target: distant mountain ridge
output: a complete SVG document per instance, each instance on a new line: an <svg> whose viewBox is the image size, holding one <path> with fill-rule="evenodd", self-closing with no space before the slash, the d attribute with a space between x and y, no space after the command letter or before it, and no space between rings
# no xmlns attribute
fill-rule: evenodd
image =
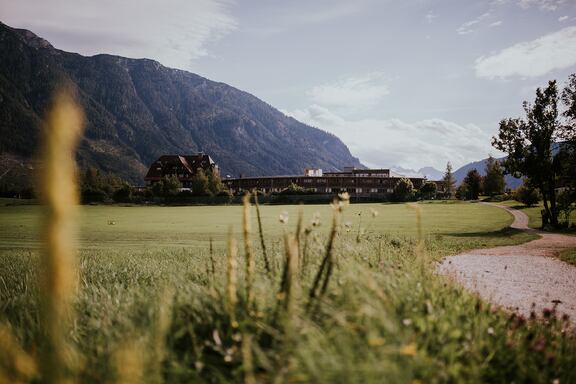
<svg viewBox="0 0 576 384"><path fill-rule="evenodd" d="M30 160L37 145L40 122L55 88L63 81L71 82L76 88L87 119L86 131L78 152L78 159L81 167L94 166L106 172L111 172L140 184L148 166L162 154L186 154L201 151L208 153L219 165L224 175L252 175L301 174L305 167L317 167L329 170L341 169L346 166L364 167L336 136L301 123L253 96L223 83L214 82L189 72L165 67L155 61L147 59L132 59L104 54L88 57L55 49L50 43L29 31L11 28L0 23L0 149L0 153Z"/></svg>
<svg viewBox="0 0 576 384"><path fill-rule="evenodd" d="M453 173L457 185L461 184L469 171L473 169L477 170L481 176L485 176L486 163L488 158L475 162L469 163L461 167ZM522 185L523 181L510 175L505 175L506 186L511 189L515 189ZM501 161L507 158L505 157L497 159L497 160Z"/></svg>

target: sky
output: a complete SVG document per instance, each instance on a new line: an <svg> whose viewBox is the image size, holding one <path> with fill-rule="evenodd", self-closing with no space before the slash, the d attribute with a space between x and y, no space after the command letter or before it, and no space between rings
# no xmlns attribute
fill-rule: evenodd
<svg viewBox="0 0 576 384"><path fill-rule="evenodd" d="M533 101L536 88L546 86L549 80L557 79L561 85L576 68L576 0L495 0L477 1L455 0L197 0L0 0L0 20L10 26L29 29L52 43L56 48L88 55L106 53L138 58L153 58L167 66L187 70L247 91L296 119L337 135L364 164L371 167L402 167L417 170L428 165L443 170L449 160L455 168L491 155L501 156L490 144L490 138L497 133L500 119L523 116L522 101Z"/></svg>

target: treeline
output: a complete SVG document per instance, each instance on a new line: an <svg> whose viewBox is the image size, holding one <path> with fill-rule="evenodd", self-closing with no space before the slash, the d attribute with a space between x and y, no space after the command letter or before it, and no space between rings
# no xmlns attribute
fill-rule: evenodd
<svg viewBox="0 0 576 384"><path fill-rule="evenodd" d="M454 197L463 200L477 200L480 195L485 195L490 197L494 200L502 200L508 197L505 193L506 191L506 185L504 175L504 171L499 161L490 156L486 161L484 176L483 177L477 169L473 169L469 171L461 184L456 188L451 166L450 163L448 163L443 182L445 189L445 193L448 198Z"/></svg>
<svg viewBox="0 0 576 384"><path fill-rule="evenodd" d="M182 184L175 175L167 176L150 186L144 187L135 187L117 176L110 174L104 174L97 169L91 167L80 173L80 190L82 203L102 203L106 202L127 203L137 203L152 202L161 203L165 202L170 203L184 202L198 196L231 196L231 194L221 181L219 176L210 172L206 173L200 169L192 179L190 188L183 188Z"/></svg>

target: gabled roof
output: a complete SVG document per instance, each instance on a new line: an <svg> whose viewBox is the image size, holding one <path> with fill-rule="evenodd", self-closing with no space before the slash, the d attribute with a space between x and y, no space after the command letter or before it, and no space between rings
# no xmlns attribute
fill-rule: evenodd
<svg viewBox="0 0 576 384"><path fill-rule="evenodd" d="M171 174L174 167L180 167L186 170L189 176L190 177L194 175L199 168L204 169L211 167L217 167L214 161L210 157L209 155L202 153L196 153L198 154L186 155L163 155L154 162L150 167L145 177L145 180L160 180L164 175Z"/></svg>

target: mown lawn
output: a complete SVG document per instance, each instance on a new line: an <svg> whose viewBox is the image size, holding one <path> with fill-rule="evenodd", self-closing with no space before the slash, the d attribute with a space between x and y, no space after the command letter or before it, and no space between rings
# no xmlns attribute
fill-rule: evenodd
<svg viewBox="0 0 576 384"><path fill-rule="evenodd" d="M236 232L240 232L242 223L242 206L193 206L171 207L149 206L82 206L80 217L80 246L85 249L116 248L137 249L153 247L186 247L205 248L211 237L219 246L224 244L228 229L231 225ZM482 239L488 246L502 240L502 233L491 236L490 232L506 227L512 220L507 213L496 208L460 202L430 202L419 204L422 209L422 225L424 233L431 236L447 236L455 239L464 238L468 241L475 238ZM415 211L402 204L353 204L344 212L343 223L349 225L344 231L357 232L359 227L372 232L412 236L416 234ZM0 206L0 248L36 248L40 246L38 233L41 220L42 207L36 205ZM331 210L329 205L274 205L261 207L262 221L266 237L278 240L287 227L279 222L279 216L285 211L288 215L288 226L294 227L302 209L304 222L309 222L315 214L319 214L321 224L318 230L324 234L330 230ZM257 228L256 217L252 215L252 227ZM377 211L377 216L373 218L372 211Z"/></svg>
<svg viewBox="0 0 576 384"><path fill-rule="evenodd" d="M421 203L423 249L419 245L416 211L402 204L351 205L345 209L331 257L333 264L324 293L309 297L326 252L332 214L330 206L262 206L266 248L271 270L267 271L254 217L251 234L256 262L253 303L247 304L241 224L242 207L82 207L80 221L80 286L75 305L75 321L69 337L84 361L78 371L80 383L112 382L127 372L117 361L129 361L132 374L143 382L266 382L361 383L530 382L576 382L576 341L563 320L553 317L535 322L495 309L436 273L434 261L442 256L477 247L525 242L534 236L505 228L512 221L509 214L497 208L471 203ZM27 352L35 357L42 344L38 299L39 251L38 232L40 206L9 206L0 208L0 320L10 324L11 331ZM238 242L237 305L228 302L226 231L233 224ZM286 260L283 233L294 233L300 208L304 218L297 248L299 263L295 274L285 275ZM313 213L320 212L320 227L311 225ZM288 212L288 224L281 224L277 218L284 211ZM209 238L214 238L214 251L209 253Z"/></svg>

